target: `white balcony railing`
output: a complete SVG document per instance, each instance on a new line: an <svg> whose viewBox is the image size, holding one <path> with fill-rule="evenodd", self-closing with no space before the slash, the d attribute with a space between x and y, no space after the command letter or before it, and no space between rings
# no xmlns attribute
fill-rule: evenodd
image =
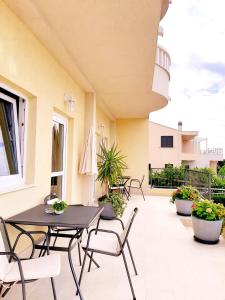
<svg viewBox="0 0 225 300"><path fill-rule="evenodd" d="M166 50L161 46L158 45L157 47L156 58L156 64L163 68L164 69L169 73L170 68L171 64L171 61L170 56Z"/></svg>
<svg viewBox="0 0 225 300"><path fill-rule="evenodd" d="M158 45L157 47L154 74L152 87L152 91L156 93L161 96L168 101L170 99L169 94L169 88L170 74L169 70L171 62L170 57L167 51L162 47ZM162 107L166 105L164 103L164 105Z"/></svg>
<svg viewBox="0 0 225 300"><path fill-rule="evenodd" d="M200 153L203 154L210 154L219 155L223 155L223 148L207 148L209 149L201 150Z"/></svg>

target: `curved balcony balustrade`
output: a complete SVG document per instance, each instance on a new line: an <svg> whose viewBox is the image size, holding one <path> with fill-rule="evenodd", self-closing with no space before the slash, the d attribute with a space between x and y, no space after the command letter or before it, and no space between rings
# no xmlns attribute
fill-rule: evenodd
<svg viewBox="0 0 225 300"><path fill-rule="evenodd" d="M156 58L154 74L152 90L156 93L164 97L168 100L170 99L169 95L169 91L170 71L171 61L170 56L166 50L161 46L157 46L156 54Z"/></svg>

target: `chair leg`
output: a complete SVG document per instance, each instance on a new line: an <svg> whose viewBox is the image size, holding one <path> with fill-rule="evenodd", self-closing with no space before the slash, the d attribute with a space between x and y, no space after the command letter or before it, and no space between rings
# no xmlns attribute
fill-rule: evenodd
<svg viewBox="0 0 225 300"><path fill-rule="evenodd" d="M84 268L86 261L88 249L85 249L85 253L82 266L79 279L78 284L79 288L80 287L83 274ZM78 294L78 288L76 294L77 296Z"/></svg>
<svg viewBox="0 0 225 300"><path fill-rule="evenodd" d="M133 300L136 300L136 298L133 287L129 271L127 263L124 252L122 249L122 254L124 262L124 263L126 270L128 278L128 279L130 286L133 298Z"/></svg>
<svg viewBox="0 0 225 300"><path fill-rule="evenodd" d="M93 258L93 252L92 250L89 263L88 272L90 272L92 262Z"/></svg>
<svg viewBox="0 0 225 300"><path fill-rule="evenodd" d="M93 257L91 259L91 256L88 252L87 255L90 259L96 266L98 268L100 268L99 264L95 261Z"/></svg>
<svg viewBox="0 0 225 300"><path fill-rule="evenodd" d="M58 238L59 231L57 231L57 236L56 234L53 244L53 248L55 246L57 238Z"/></svg>
<svg viewBox="0 0 225 300"><path fill-rule="evenodd" d="M131 197L130 191L131 189L130 185L128 191L128 192Z"/></svg>
<svg viewBox="0 0 225 300"><path fill-rule="evenodd" d="M97 233L98 228L99 230L99 226L101 218L101 217L99 217L96 227L95 236Z"/></svg>
<svg viewBox="0 0 225 300"><path fill-rule="evenodd" d="M80 289L80 286L77 279L73 265L71 253L71 248L70 246L72 245L69 245L69 249L68 254L69 262L73 278L77 289L76 294L77 296L79 293L80 300L84 300Z"/></svg>
<svg viewBox="0 0 225 300"><path fill-rule="evenodd" d="M130 196L127 190L126 189L125 187L124 189L124 193L128 201L129 201L129 196Z"/></svg>
<svg viewBox="0 0 225 300"><path fill-rule="evenodd" d="M54 280L51 276L51 282L53 294L54 300L57 300L56 292L55 287Z"/></svg>
<svg viewBox="0 0 225 300"><path fill-rule="evenodd" d="M10 284L9 284L5 290L2 294L2 296L1 293L3 289L3 285L1 285L0 292L0 296L1 296L0 299L2 297L3 299L10 290L12 288L10 287L14 284L12 283Z"/></svg>
<svg viewBox="0 0 225 300"><path fill-rule="evenodd" d="M44 250L42 248L39 253L39 257L44 256L44 254L43 256ZM43 243L42 246L45 246L46 242L46 238L45 238Z"/></svg>
<svg viewBox="0 0 225 300"><path fill-rule="evenodd" d="M22 283L22 296L23 300L26 300L26 294L25 283L22 279L21 285Z"/></svg>
<svg viewBox="0 0 225 300"><path fill-rule="evenodd" d="M144 200L145 202L145 197L141 186L140 190L141 188L141 192Z"/></svg>
<svg viewBox="0 0 225 300"><path fill-rule="evenodd" d="M133 266L136 277L138 275L135 263L133 257L130 246L128 240L127 243L128 249L130 256Z"/></svg>
<svg viewBox="0 0 225 300"><path fill-rule="evenodd" d="M81 267L82 265L81 255L80 242L78 242L78 243L78 249L79 263Z"/></svg>

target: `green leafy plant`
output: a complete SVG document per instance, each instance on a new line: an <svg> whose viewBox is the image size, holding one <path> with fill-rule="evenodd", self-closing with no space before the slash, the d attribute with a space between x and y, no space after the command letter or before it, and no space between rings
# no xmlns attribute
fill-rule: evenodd
<svg viewBox="0 0 225 300"><path fill-rule="evenodd" d="M99 202L102 204L109 203L111 204L115 215L119 217L123 217L122 216L126 207L126 202L121 194L119 193L113 192L115 193L109 193L109 196L101 196L103 197L99 198Z"/></svg>
<svg viewBox="0 0 225 300"><path fill-rule="evenodd" d="M106 188L106 194L108 197L109 193L109 186L113 186L112 185L117 183L118 177L122 176L123 171L127 168L125 161L124 162L125 157L120 154L120 151L117 150L117 146L113 145L111 148L107 149L105 145L101 145L100 148L100 152L98 155L98 175L97 179L102 183L100 184L105 184Z"/></svg>
<svg viewBox="0 0 225 300"><path fill-rule="evenodd" d="M212 194L212 199L214 202L215 203L220 203L224 205L225 207L225 194L221 194L217 193L219 194Z"/></svg>
<svg viewBox="0 0 225 300"><path fill-rule="evenodd" d="M214 221L223 219L225 216L225 209L223 205L221 204L213 203L215 202L205 199L207 200L202 200L194 203L192 207L192 215L200 219L211 221Z"/></svg>
<svg viewBox="0 0 225 300"><path fill-rule="evenodd" d="M162 186L166 187L167 186L182 185L182 181L185 181L185 168L184 166L176 167L171 166L167 166L167 167L163 169L155 170L153 168L153 172L150 172L149 177L149 181L153 183L153 185L158 186Z"/></svg>
<svg viewBox="0 0 225 300"><path fill-rule="evenodd" d="M177 190L173 192L171 200L172 203L174 203L176 199L180 199L190 201L199 201L200 199L200 195L199 191L195 188L191 186L182 186L177 189Z"/></svg>
<svg viewBox="0 0 225 300"><path fill-rule="evenodd" d="M225 165L221 167L218 173L218 175L222 176L220 177L225 177Z"/></svg>
<svg viewBox="0 0 225 300"><path fill-rule="evenodd" d="M212 178L212 187L215 188L225 188L225 178L223 177L219 177L221 176L214 175Z"/></svg>
<svg viewBox="0 0 225 300"><path fill-rule="evenodd" d="M149 175L149 182L151 182L153 186L164 187L170 187L175 186L177 187L183 185L184 183L189 185L203 187L207 187L209 182L209 176L213 177L215 175L211 169L209 168L198 168L188 169L184 166L174 167L171 165L167 164L167 167L163 169L152 169Z"/></svg>
<svg viewBox="0 0 225 300"><path fill-rule="evenodd" d="M51 208L55 211L64 211L67 207L68 206L66 202L61 200L57 200L59 201L54 202L51 207L53 207Z"/></svg>

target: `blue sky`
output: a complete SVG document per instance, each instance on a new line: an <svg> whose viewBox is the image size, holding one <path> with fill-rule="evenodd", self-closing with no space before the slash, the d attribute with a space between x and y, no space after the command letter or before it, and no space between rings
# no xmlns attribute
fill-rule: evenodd
<svg viewBox="0 0 225 300"><path fill-rule="evenodd" d="M159 43L167 48L171 56L172 61L171 72L170 92L171 100L165 108L157 112L150 114L150 120L169 126L176 128L178 121L183 121L183 130L194 130L199 131L201 137L208 137L209 141L209 147L221 147L225 149L225 21L224 17L225 5L225 1L221 0L173 0L167 13L161 24L164 29L164 37L159 39Z"/></svg>

